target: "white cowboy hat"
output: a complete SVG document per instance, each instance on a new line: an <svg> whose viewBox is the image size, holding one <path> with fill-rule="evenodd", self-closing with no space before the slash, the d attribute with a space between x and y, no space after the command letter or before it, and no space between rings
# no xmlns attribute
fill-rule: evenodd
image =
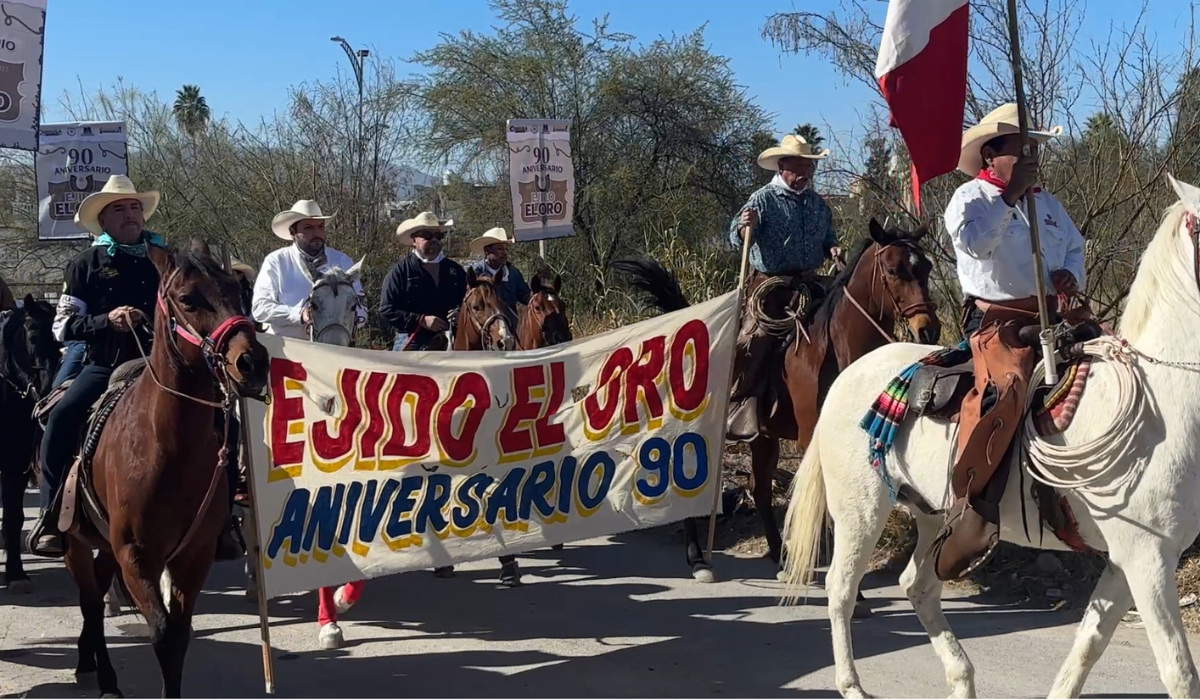
<svg viewBox="0 0 1200 700"><path fill-rule="evenodd" d="M453 227L453 220L441 221L431 212L423 212L415 217L403 221L397 226L396 234L401 245L411 245L413 234L422 231L432 231L445 233Z"/></svg>
<svg viewBox="0 0 1200 700"><path fill-rule="evenodd" d="M760 154L757 160L759 166L768 171L776 171L779 160L786 157L797 157L815 160L826 158L830 153L828 149L816 149L801 136L791 134L784 136L779 146L768 148Z"/></svg>
<svg viewBox="0 0 1200 700"><path fill-rule="evenodd" d="M318 204L313 200L298 200L290 209L279 213L272 218L271 227L276 236L282 239L292 241L290 226L299 221L307 219L328 220L333 218L337 214L323 215Z"/></svg>
<svg viewBox="0 0 1200 700"><path fill-rule="evenodd" d="M983 160L980 150L987 141L1000 136L1020 133L1018 106L1014 103L1005 103L985 116L978 125L973 126L963 132L958 170L971 176L976 176L983 167ZM1048 131L1028 130L1029 137L1039 142L1058 137L1064 129L1060 126L1056 126Z"/></svg>
<svg viewBox="0 0 1200 700"><path fill-rule="evenodd" d="M156 191L138 192L127 175L112 175L105 183L102 189L88 196L80 203L75 216L75 223L83 227L95 237L103 233L97 217L105 207L112 202L127 199L136 199L142 204L144 220L149 220L156 209L160 200L160 193Z"/></svg>
<svg viewBox="0 0 1200 700"><path fill-rule="evenodd" d="M514 243L515 241L509 237L507 231L501 226L490 229L480 236L471 241L470 246L470 250L472 254L483 254L485 248L489 245L500 243Z"/></svg>

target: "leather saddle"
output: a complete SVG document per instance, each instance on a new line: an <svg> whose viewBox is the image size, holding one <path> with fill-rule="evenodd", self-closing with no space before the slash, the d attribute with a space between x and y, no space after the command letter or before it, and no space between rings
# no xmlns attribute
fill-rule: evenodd
<svg viewBox="0 0 1200 700"><path fill-rule="evenodd" d="M105 391L89 410L89 415L82 430L79 453L66 474L58 495L61 502L58 522L59 530L65 533L78 530L86 524L91 526L101 538L107 539L108 527L107 514L95 492L91 479L90 463L94 455L107 420L124 394L144 371L147 365L144 359L139 358L119 365L112 373ZM56 396L52 393L46 400L48 404L37 415L39 421L44 421L45 416L61 397L61 392L54 401L49 401ZM84 517L82 522L79 516L81 508Z"/></svg>

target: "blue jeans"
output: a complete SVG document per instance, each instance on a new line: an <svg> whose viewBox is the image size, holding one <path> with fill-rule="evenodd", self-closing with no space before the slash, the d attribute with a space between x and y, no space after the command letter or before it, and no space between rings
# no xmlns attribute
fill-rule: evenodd
<svg viewBox="0 0 1200 700"><path fill-rule="evenodd" d="M86 346L85 341L68 341L65 345L65 349L59 369L53 381L52 388L57 388L67 381L76 377L82 369Z"/></svg>

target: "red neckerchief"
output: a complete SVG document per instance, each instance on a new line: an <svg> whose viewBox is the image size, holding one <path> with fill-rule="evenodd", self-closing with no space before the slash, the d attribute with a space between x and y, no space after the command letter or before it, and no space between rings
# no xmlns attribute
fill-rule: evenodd
<svg viewBox="0 0 1200 700"><path fill-rule="evenodd" d="M995 186L1002 190L1007 186L1008 183L996 177L990 170L983 168L978 173L977 178ZM1040 187L1035 186L1032 190L1036 193L1042 191Z"/></svg>

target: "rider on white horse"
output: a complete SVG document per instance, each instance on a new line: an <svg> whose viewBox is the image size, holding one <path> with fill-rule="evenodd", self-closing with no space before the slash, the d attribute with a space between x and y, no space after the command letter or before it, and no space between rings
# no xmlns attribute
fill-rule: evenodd
<svg viewBox="0 0 1200 700"><path fill-rule="evenodd" d="M1047 132L1030 131L1031 156L1022 157L1017 106L1010 102L993 111L963 134L958 170L976 178L959 187L946 208L945 224L956 251L958 277L963 294L962 329L970 344L976 383L962 401L958 445L952 476L953 502L935 548L937 574L943 580L958 578L984 562L999 540L997 504L1006 484L1003 478L992 479L1018 426L1036 356L1035 350L1019 340L1018 330L1038 322L1038 301L1025 194L1037 179L1037 143L1061 134L1061 126ZM1046 189L1033 188L1046 280L1058 293L1073 296L1084 283L1084 239L1060 203Z"/></svg>

